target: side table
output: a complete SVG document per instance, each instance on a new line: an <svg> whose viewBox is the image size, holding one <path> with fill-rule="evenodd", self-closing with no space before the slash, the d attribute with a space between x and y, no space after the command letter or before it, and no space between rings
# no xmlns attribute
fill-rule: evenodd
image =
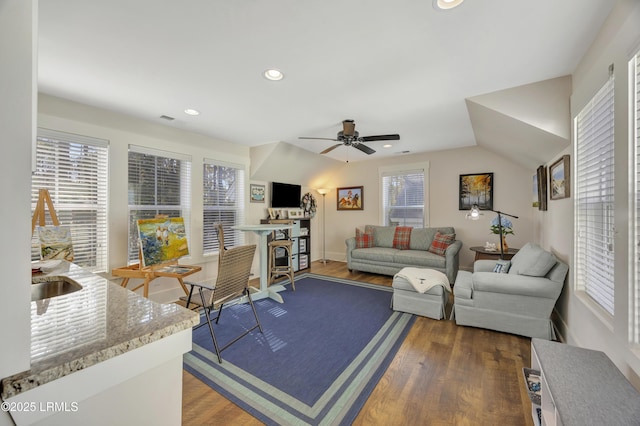
<svg viewBox="0 0 640 426"><path fill-rule="evenodd" d="M499 248L495 251L488 251L482 246L474 246L469 249L475 252L475 257L473 261L483 259L496 260L500 260L500 252ZM517 253L519 249L509 248L504 254L504 259L509 260Z"/></svg>

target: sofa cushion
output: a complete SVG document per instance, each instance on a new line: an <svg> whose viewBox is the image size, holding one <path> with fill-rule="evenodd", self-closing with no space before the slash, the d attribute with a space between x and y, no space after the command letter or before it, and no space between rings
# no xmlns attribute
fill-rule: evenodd
<svg viewBox="0 0 640 426"><path fill-rule="evenodd" d="M395 226L372 226L374 239L373 246L378 247L393 248L393 241L395 233Z"/></svg>
<svg viewBox="0 0 640 426"><path fill-rule="evenodd" d="M417 250L396 250L393 257L393 262L398 264L432 268L445 268L446 264L446 257L431 253L427 251Z"/></svg>
<svg viewBox="0 0 640 426"><path fill-rule="evenodd" d="M359 228L356 228L356 248L369 248L373 246L373 233L360 230Z"/></svg>
<svg viewBox="0 0 640 426"><path fill-rule="evenodd" d="M410 245L410 239L411 235L412 227L406 226L396 226L394 235L393 244L393 248L401 250L405 250L409 249Z"/></svg>
<svg viewBox="0 0 640 426"><path fill-rule="evenodd" d="M444 257L445 252L449 245L455 241L455 234L443 234L437 231L431 244L428 250L430 252Z"/></svg>
<svg viewBox="0 0 640 426"><path fill-rule="evenodd" d="M511 260L511 267L509 271L510 274L526 275L528 276L541 277L545 276L555 265L557 261L556 257L551 253L546 251L535 243L528 243L518 251Z"/></svg>
<svg viewBox="0 0 640 426"><path fill-rule="evenodd" d="M362 260L378 262L382 262L393 263L395 254L399 252L398 250L392 248L374 247L364 249L357 249L352 250L351 257L357 260Z"/></svg>

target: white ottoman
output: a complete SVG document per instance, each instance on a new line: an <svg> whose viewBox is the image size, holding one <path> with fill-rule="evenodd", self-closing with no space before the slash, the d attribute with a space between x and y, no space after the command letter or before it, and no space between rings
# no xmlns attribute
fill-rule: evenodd
<svg viewBox="0 0 640 426"><path fill-rule="evenodd" d="M445 317L445 308L448 301L449 292L440 285L436 285L432 287L424 293L417 292L413 285L405 278L401 276L404 270L403 268L394 278L392 283L393 293L391 306L393 310L414 314L439 320Z"/></svg>

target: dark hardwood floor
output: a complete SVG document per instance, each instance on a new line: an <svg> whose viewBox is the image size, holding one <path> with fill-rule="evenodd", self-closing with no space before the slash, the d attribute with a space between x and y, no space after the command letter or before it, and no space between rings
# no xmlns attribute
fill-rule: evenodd
<svg viewBox="0 0 640 426"><path fill-rule="evenodd" d="M355 425L533 425L531 407L522 375L522 367L530 367L530 339L476 328L457 326L454 321L418 317L396 356L355 420ZM183 375L183 425L258 425L262 423L185 371ZM325 264L313 261L310 272L382 285L391 287L392 277L363 273L350 273L343 262L330 261Z"/></svg>

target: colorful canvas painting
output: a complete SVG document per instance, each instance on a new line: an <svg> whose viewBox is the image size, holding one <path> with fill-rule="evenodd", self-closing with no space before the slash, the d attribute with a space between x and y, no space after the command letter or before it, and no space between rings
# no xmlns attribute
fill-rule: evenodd
<svg viewBox="0 0 640 426"><path fill-rule="evenodd" d="M142 254L141 262L143 267L161 264L173 261L177 261L180 258L189 254L188 245L185 226L183 218L157 218L155 219L141 219L137 221L140 245Z"/></svg>
<svg viewBox="0 0 640 426"><path fill-rule="evenodd" d="M38 232L41 248L41 257L43 260L58 259L70 261L73 261L74 257L70 227L66 226L47 226L43 227L38 227Z"/></svg>

